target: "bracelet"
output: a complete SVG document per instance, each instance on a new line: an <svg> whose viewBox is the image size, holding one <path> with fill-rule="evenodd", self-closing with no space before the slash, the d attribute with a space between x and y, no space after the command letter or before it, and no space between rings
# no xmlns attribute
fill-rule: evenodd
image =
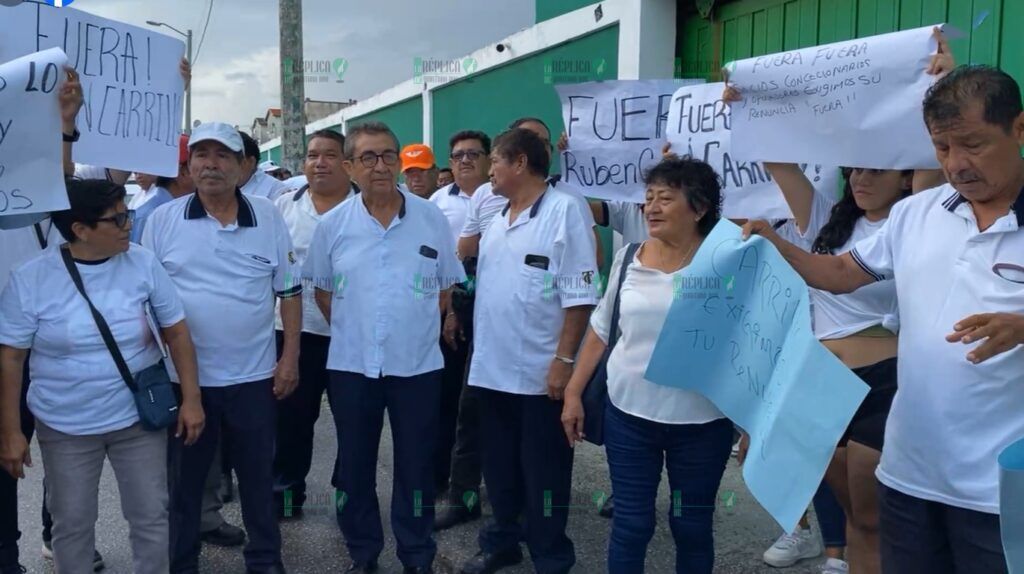
<svg viewBox="0 0 1024 574"><path fill-rule="evenodd" d="M448 312L445 317L446 321L447 319L447 318L456 316L456 313L452 312Z"/></svg>
<svg viewBox="0 0 1024 574"><path fill-rule="evenodd" d="M70 135L62 133L63 141L69 143L74 143L79 141L81 135L77 127Z"/></svg>
<svg viewBox="0 0 1024 574"><path fill-rule="evenodd" d="M566 357L555 354L554 359L559 361L568 365L573 365L575 364L575 360L571 358Z"/></svg>

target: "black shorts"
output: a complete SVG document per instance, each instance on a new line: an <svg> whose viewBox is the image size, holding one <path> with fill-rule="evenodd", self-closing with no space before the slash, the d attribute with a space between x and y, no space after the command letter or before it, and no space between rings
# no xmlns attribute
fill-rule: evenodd
<svg viewBox="0 0 1024 574"><path fill-rule="evenodd" d="M886 422L897 388L897 359L894 357L869 366L853 369L854 373L864 381L870 388L869 392L855 414L846 432L840 440L839 446L846 446L848 441L851 440L882 452Z"/></svg>

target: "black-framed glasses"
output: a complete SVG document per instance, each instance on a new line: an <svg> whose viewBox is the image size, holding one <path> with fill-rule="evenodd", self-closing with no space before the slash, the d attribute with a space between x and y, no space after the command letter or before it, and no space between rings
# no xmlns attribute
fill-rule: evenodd
<svg viewBox="0 0 1024 574"><path fill-rule="evenodd" d="M127 211L117 213L113 216L109 217L99 218L95 220L96 223L103 222L110 222L120 229L124 229L129 222L134 222L136 210L125 210Z"/></svg>
<svg viewBox="0 0 1024 574"><path fill-rule="evenodd" d="M480 150L470 150L468 151L461 151L452 153L449 157L453 162L460 163L465 160L474 163L487 154Z"/></svg>
<svg viewBox="0 0 1024 574"><path fill-rule="evenodd" d="M372 168L376 166L378 159L388 166L393 166L397 164L399 159L399 155L397 151L392 150L388 150L379 154L372 152L365 152L357 158L362 165L367 168Z"/></svg>

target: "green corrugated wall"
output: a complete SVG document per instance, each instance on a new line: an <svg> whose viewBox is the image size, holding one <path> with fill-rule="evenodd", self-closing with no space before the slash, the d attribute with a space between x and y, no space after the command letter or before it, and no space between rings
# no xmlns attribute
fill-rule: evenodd
<svg viewBox="0 0 1024 574"><path fill-rule="evenodd" d="M742 0L728 3L719 3L714 12L714 23L698 16L686 18L677 41L677 55L681 61L683 77L703 77L711 81L720 80L719 70L724 62L737 59L946 22L963 31L966 37L950 40L957 62L998 65L1024 85L1024 0ZM681 9L693 4L691 0L679 2Z"/></svg>
<svg viewBox="0 0 1024 574"><path fill-rule="evenodd" d="M536 0L536 15L535 19L537 23L548 20L588 5L598 3L593 0Z"/></svg>

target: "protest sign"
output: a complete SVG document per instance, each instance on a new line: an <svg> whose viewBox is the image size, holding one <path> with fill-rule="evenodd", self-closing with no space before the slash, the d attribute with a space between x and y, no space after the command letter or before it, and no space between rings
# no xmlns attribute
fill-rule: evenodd
<svg viewBox="0 0 1024 574"><path fill-rule="evenodd" d="M788 219L792 217L791 211L779 189L762 163L743 161L732 155L731 109L722 99L724 82L682 87L673 94L666 128L668 142L672 144L672 151L679 155L687 155L708 162L722 178L723 217L735 219ZM810 165L805 163L800 165L817 191L833 198L839 189L839 170L837 166Z"/></svg>
<svg viewBox="0 0 1024 574"><path fill-rule="evenodd" d="M787 533L794 529L819 486L839 440L869 388L815 339L810 324L808 287L771 244L757 236L743 242L739 226L722 219L704 241L690 264L675 276L674 299L644 377L653 383L696 391L707 397L729 418L751 435L750 449L742 473L751 493Z"/></svg>
<svg viewBox="0 0 1024 574"><path fill-rule="evenodd" d="M82 138L73 148L73 158L78 163L172 177L178 174L177 153L181 125L184 82L179 71L179 64L184 52L184 42L165 35L69 8L56 8L43 3L25 2L18 6L0 9L0 63L53 47L60 47L67 55L67 63L78 71L83 90L84 104L76 122Z"/></svg>
<svg viewBox="0 0 1024 574"><path fill-rule="evenodd" d="M563 180L580 187L585 195L596 198L642 203L644 199L643 173L661 160L671 97L679 87L703 82L703 80L676 80L629 80L556 85L562 105L563 119L571 147L560 154Z"/></svg>
<svg viewBox="0 0 1024 574"><path fill-rule="evenodd" d="M916 29L747 59L729 64L730 80L741 92L744 101L733 104L733 154L740 159L796 163L800 162L884 169L938 168L938 164L923 118L922 105L925 93L935 79L925 72L937 45L931 26Z"/></svg>
<svg viewBox="0 0 1024 574"><path fill-rule="evenodd" d="M998 459L1000 467L1000 513L1001 535L1005 554L1010 574L1024 574L1024 437L1002 451Z"/></svg>
<svg viewBox="0 0 1024 574"><path fill-rule="evenodd" d="M30 224L37 218L29 215L67 209L69 205L63 175L62 152L62 129L58 97L65 75L63 69L67 56L59 49L53 48L43 52L29 55L0 65L0 229Z"/></svg>

